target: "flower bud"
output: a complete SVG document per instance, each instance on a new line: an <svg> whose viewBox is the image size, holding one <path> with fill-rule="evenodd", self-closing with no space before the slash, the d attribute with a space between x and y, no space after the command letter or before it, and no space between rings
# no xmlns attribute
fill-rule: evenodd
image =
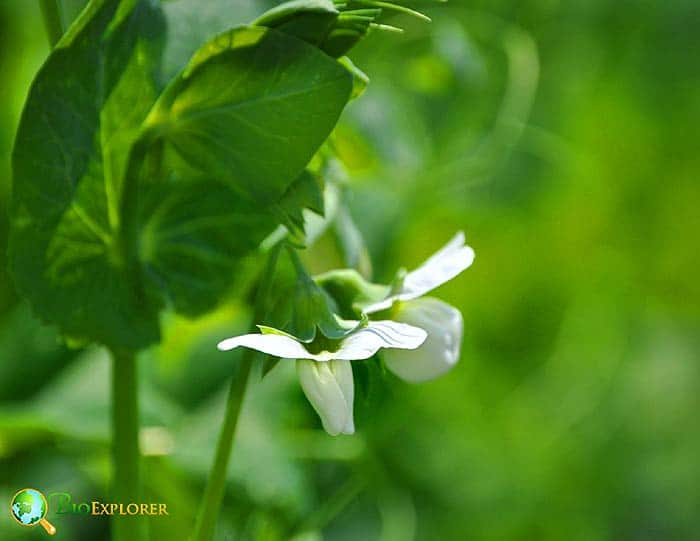
<svg viewBox="0 0 700 541"><path fill-rule="evenodd" d="M355 430L353 416L354 388L353 374L350 361L342 360L321 361L307 360L297 360L297 372L303 391L321 419L324 429L332 436L340 434L353 434Z"/></svg>
<svg viewBox="0 0 700 541"><path fill-rule="evenodd" d="M448 304L435 298L425 297L400 303L395 315L392 319L427 330L428 337L420 347L414 350L386 350L382 356L387 368L400 378L413 383L417 383L433 379L445 373L456 364L459 358L463 328L463 320L460 311Z"/></svg>

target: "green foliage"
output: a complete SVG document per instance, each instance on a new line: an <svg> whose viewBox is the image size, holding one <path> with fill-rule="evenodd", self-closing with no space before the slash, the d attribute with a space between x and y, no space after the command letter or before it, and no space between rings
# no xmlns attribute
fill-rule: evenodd
<svg viewBox="0 0 700 541"><path fill-rule="evenodd" d="M241 258L254 250L275 225L276 219L269 206L253 207L231 189L218 182L205 180L177 180L169 179L150 188L145 195L141 211L142 231L140 245L140 256L148 289L158 296L158 302L170 306L183 315L194 316L207 312L219 302L221 295L237 282L234 277Z"/></svg>
<svg viewBox="0 0 700 541"><path fill-rule="evenodd" d="M37 75L27 100L14 147L13 159L14 181L11 265L19 289L42 318L59 325L66 334L87 338L114 346L136 348L154 340L158 333L153 311L121 275L115 233L119 223L119 207L126 156L130 143L156 96L153 80L162 28L158 11L142 1L128 13L121 11L115 20L118 1L94 2L64 38Z"/></svg>
<svg viewBox="0 0 700 541"><path fill-rule="evenodd" d="M20 126L13 157L15 183L12 267L19 286L42 318L58 324L64 333L122 349L138 349L158 340L158 309L164 305L191 316L211 310L228 287L236 265L282 220L301 228L301 204L320 210L319 197L300 174L332 130L351 93L352 78L346 69L312 45L286 34L261 27L238 28L219 35L203 45L157 99L155 78L164 31L161 12L146 1L125 3L93 2L47 61L35 81Z"/></svg>
<svg viewBox="0 0 700 541"><path fill-rule="evenodd" d="M297 279L290 299L292 316L288 326L289 333L301 342L312 343L317 337L323 346L326 339L338 340L346 336L359 325L356 321L341 319L337 314L337 309L333 306L331 298L326 294L306 272L297 258L296 253L291 254L297 270ZM261 332L271 332L267 329L261 328Z"/></svg>
<svg viewBox="0 0 700 541"><path fill-rule="evenodd" d="M297 39L272 30L250 27L231 31L218 36L199 50L183 73L165 91L146 121L145 128L151 132L156 141L164 140L167 152L171 147L196 173L214 178L235 190L237 194L256 203L268 204L280 198L290 184L299 174L332 130L350 94L351 78L345 69L315 48Z"/></svg>
<svg viewBox="0 0 700 541"><path fill-rule="evenodd" d="M429 21L428 17L421 13L399 4L387 1L371 0L292 0L274 7L257 19L254 24L274 28L304 40L315 45L332 57L340 57L346 54L366 36L372 28L401 32L401 29L377 23L384 9L404 13Z"/></svg>
<svg viewBox="0 0 700 541"><path fill-rule="evenodd" d="M277 29L279 31L292 35L317 46L321 46L326 37L337 22L339 12L330 0L294 0L278 5L256 19L253 24Z"/></svg>
<svg viewBox="0 0 700 541"><path fill-rule="evenodd" d="M457 228L464 228L478 255L473 268L438 293L461 310L466 323L462 358L447 378L417 387L385 379L376 360L355 364L357 435L345 438L328 438L299 388L293 364L281 360L268 376L248 388L215 539L315 540L390 539L433 541L681 539L694 539L700 529L700 435L697 420L699 390L700 252L691 247L698 234L700 91L692 52L699 48L695 0L650 3L631 11L629 3L587 2L450 1L443 4L412 3L426 8L434 21L430 26L384 10L385 22L407 27L404 36L372 33L351 51L354 62L373 77L363 96L348 107L331 141L350 173L343 186L343 209L367 245L341 241L337 222L301 255L314 275L342 266L363 250L371 253L373 274L359 273L367 280L388 282L399 264L412 268ZM110 499L109 359L102 349L70 350L62 346L53 327L42 326L14 293L13 281L0 272L0 494L6 502L27 483L49 493L69 490L80 501ZM193 319L168 314L161 318L164 340L139 357L147 497L168 503L171 517L149 521L152 539L180 539L190 530L212 458L225 405L227 378L235 377L240 356L218 353L211 345L230 335L248 332L255 279L262 256L240 261L230 276L234 285L217 310ZM0 96L0 260L5 264L10 188L10 149L32 78L49 53L35 1L0 1ZM159 92L211 36L252 20L273 3L255 0L171 0L160 2L168 28ZM201 180L187 176L156 177L140 194L140 229L148 231L150 212L178 185L183 194L157 231L165 235L177 220L195 220L185 201ZM63 539L110 540L108 521L65 517L55 522ZM0 513L0 535L4 541L47 538L40 528L20 528L7 512ZM235 249L236 240L195 234L218 250ZM185 258L188 239L174 231L174 258ZM202 180L226 201L230 189L214 179ZM216 213L217 203L198 191L196 203ZM144 280L158 282L158 261L144 268ZM32 152L48 147L49 132L40 131ZM220 262L215 256L202 272L211 281ZM157 170L157 152L152 148L145 166ZM310 166L329 187L329 172ZM168 245L160 239L158 258L168 257ZM171 295L159 284L156 304ZM66 13L81 0L61 0ZM352 482L357 488L346 498L343 489ZM82 64L65 62L72 73Z"/></svg>
<svg viewBox="0 0 700 541"><path fill-rule="evenodd" d="M303 213L303 209L308 209L322 216L324 214L323 185L323 176L308 169L305 169L301 174L289 187L280 200L279 205L286 217L286 222L292 231L299 231L303 232L305 220Z"/></svg>

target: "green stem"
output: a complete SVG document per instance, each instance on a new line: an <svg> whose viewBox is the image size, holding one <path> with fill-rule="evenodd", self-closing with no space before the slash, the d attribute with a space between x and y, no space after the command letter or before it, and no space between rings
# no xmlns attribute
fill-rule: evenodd
<svg viewBox="0 0 700 541"><path fill-rule="evenodd" d="M226 481L226 474L232 450L235 433L254 357L253 350L245 350L239 372L231 383L225 413L224 421L217 446L214 463L209 476L204 496L200 503L200 507L196 521L193 541L210 541L213 537L214 530L224 494Z"/></svg>
<svg viewBox="0 0 700 541"><path fill-rule="evenodd" d="M113 455L114 472L113 477L113 497L117 503L140 502L140 458L138 440L139 421L138 414L138 385L136 359L132 352L113 352L112 397ZM116 517L112 522L112 541L141 541L146 539L143 519L136 517Z"/></svg>
<svg viewBox="0 0 700 541"><path fill-rule="evenodd" d="M40 0L40 5L48 38L51 48L53 48L62 36L64 31L62 18L60 8L58 4L58 0Z"/></svg>
<svg viewBox="0 0 700 541"><path fill-rule="evenodd" d="M233 379L230 386L223 424L217 445L214 462L207 483L204 496L201 500L193 534L192 541L211 541L223 499L226 482L226 475L232 451L236 429L250 374L257 352L250 349L245 349L242 357L239 371ZM264 321L267 317L267 303L272 287L272 281L281 245L277 245L270 253L258 287L255 304L254 323Z"/></svg>

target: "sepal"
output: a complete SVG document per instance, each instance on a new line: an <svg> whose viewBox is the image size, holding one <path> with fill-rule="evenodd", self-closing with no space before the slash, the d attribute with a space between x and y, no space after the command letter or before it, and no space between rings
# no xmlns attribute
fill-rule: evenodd
<svg viewBox="0 0 700 541"><path fill-rule="evenodd" d="M297 278L292 303L292 317L289 332L304 343L311 343L316 337L317 328L327 338L333 340L340 340L349 334L358 327L357 321L349 321L342 318L332 309L330 297L321 289L307 273L294 250L290 248L289 252L297 272Z"/></svg>
<svg viewBox="0 0 700 541"><path fill-rule="evenodd" d="M333 299L338 307L339 313L348 318L359 317L363 314L363 307L376 303L386 298L391 292L391 286L375 284L368 281L357 271L353 269L338 269L316 276L315 280Z"/></svg>

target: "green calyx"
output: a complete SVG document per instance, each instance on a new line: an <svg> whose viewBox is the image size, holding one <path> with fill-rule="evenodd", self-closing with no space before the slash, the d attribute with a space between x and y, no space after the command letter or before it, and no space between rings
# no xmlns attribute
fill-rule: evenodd
<svg viewBox="0 0 700 541"><path fill-rule="evenodd" d="M321 333L317 333L310 342L305 342L304 346L310 353L315 354L323 352L336 352L340 347L342 340L330 338ZM261 325L257 325L262 334L283 336L297 340L299 340L299 337L272 327Z"/></svg>
<svg viewBox="0 0 700 541"><path fill-rule="evenodd" d="M355 330L358 326L358 322L344 319L337 314L333 308L333 300L307 273L294 249L290 247L289 252L297 272L297 278L292 301L292 317L289 332L298 340L305 343L311 343L317 338L317 329L325 337L332 340L340 340Z"/></svg>
<svg viewBox="0 0 700 541"><path fill-rule="evenodd" d="M316 282L325 292L332 297L338 307L338 311L343 317L352 318L362 317L363 307L386 298L393 290L391 286L372 283L366 280L354 269L338 269L316 276Z"/></svg>

